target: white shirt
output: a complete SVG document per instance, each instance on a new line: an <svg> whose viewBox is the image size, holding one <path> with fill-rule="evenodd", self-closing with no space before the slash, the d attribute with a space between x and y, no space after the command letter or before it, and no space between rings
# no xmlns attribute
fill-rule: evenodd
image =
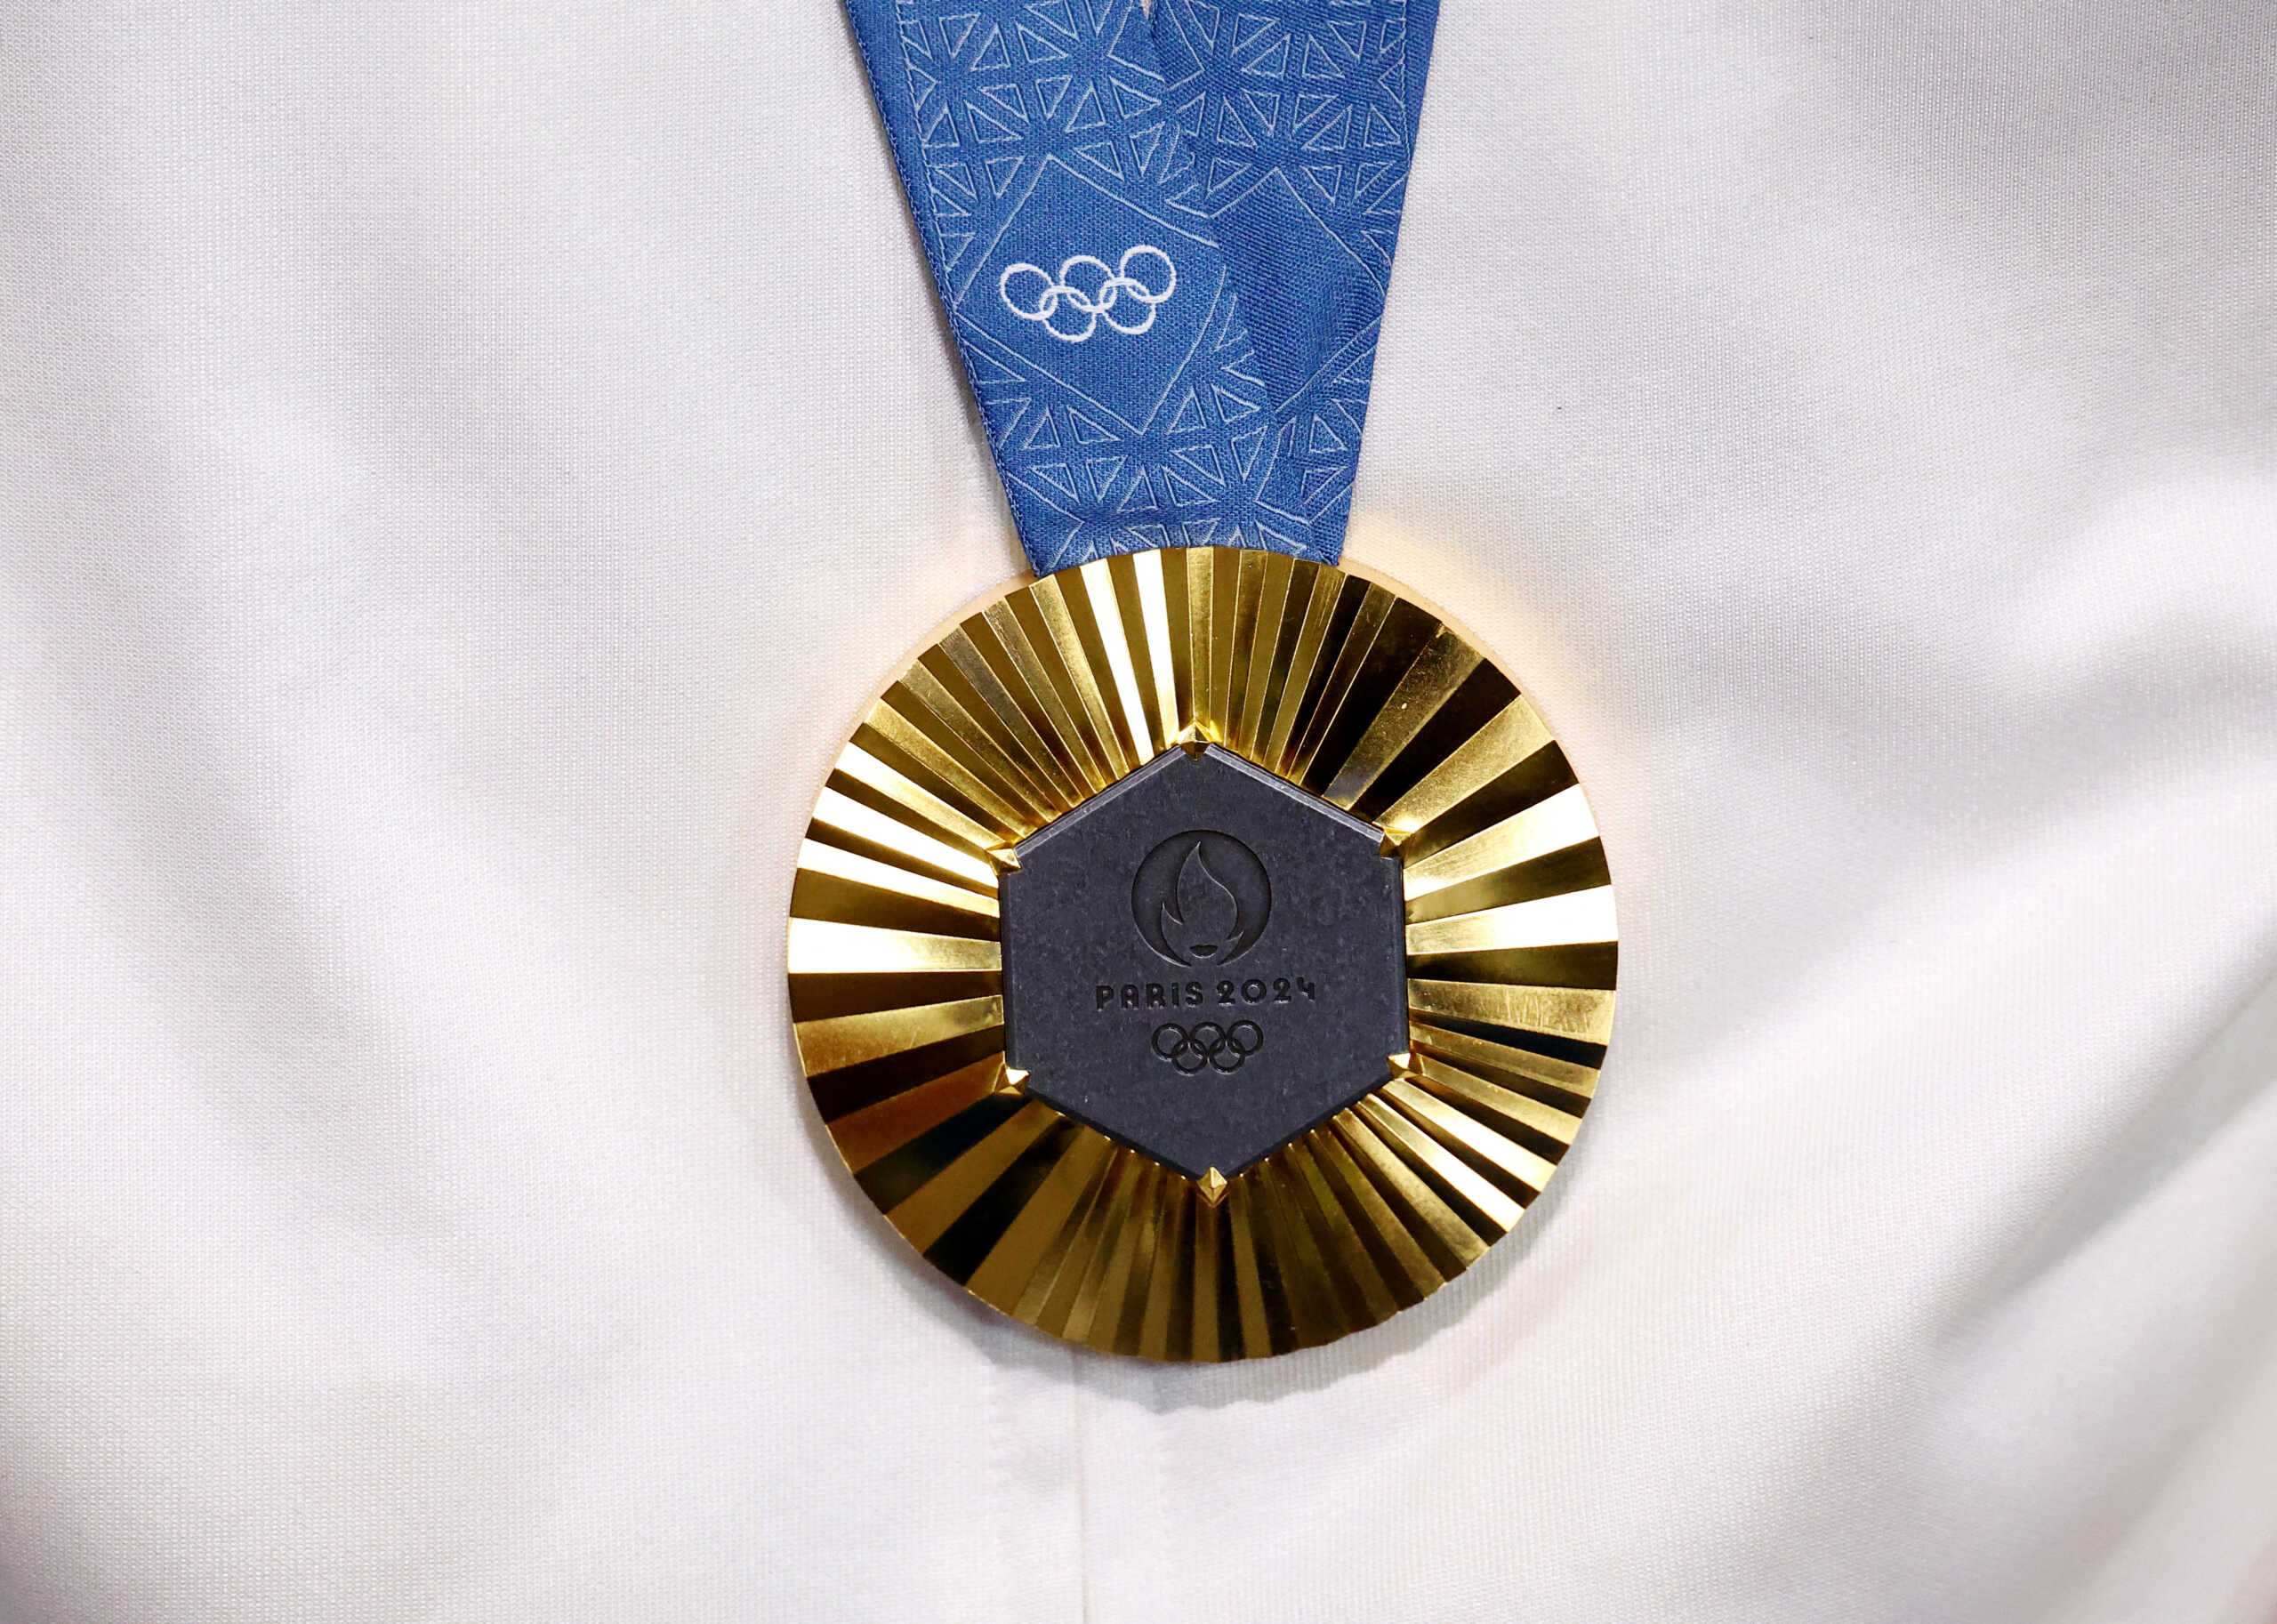
<svg viewBox="0 0 2277 1624"><path fill-rule="evenodd" d="M872 687L945 614L1018 567L1018 553L841 17L828 2L16 4L0 22L0 1617L11 1624L377 1620L1549 1623L2267 1620L2277 1600L2277 14L2263 4L1446 4L1349 550L1452 608L1525 681L1588 783L1621 894L1621 1014L1597 1105L1554 1188L1486 1262L1413 1312L1327 1349L1235 1368L1162 1368L1067 1350L970 1301L906 1252L831 1155L796 1069L781 974L788 880L812 795Z"/></svg>

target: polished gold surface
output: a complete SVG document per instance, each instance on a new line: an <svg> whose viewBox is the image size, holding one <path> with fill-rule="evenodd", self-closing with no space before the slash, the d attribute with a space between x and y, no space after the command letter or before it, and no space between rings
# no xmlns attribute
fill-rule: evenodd
<svg viewBox="0 0 2277 1624"><path fill-rule="evenodd" d="M855 1182L905 1239L984 1302L1051 1334L1098 1349L1166 1361L1225 1361L1314 1347L1381 1322L1460 1274L1516 1223L1557 1169L1590 1104L1612 1025L1616 951L1613 890L1593 818L1560 749L1516 683L1445 619L1392 584L1345 569L1250 551L1197 549L1109 559L993 594L910 662L865 716L818 796L793 887L788 960L794 1028L816 1105ZM1388 1083L1239 1174L1189 1179L1026 1094L1025 1074L1005 1065L996 884L1016 843L1169 748L1214 742L1379 825L1404 863L1411 1041Z"/></svg>

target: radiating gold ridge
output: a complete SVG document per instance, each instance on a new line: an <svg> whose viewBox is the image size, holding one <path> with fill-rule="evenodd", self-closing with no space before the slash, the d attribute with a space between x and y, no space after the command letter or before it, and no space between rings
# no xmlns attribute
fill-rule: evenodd
<svg viewBox="0 0 2277 1624"><path fill-rule="evenodd" d="M1460 631L1392 585L1350 570L1249 550L1201 549L1129 555L1005 590L970 612L897 675L839 756L800 850L787 947L798 1046L826 1128L858 1185L897 1232L977 1297L1027 1324L1093 1348L1160 1361L1238 1361L1319 1345L1386 1320L1460 1275L1516 1223L1557 1170L1589 1107L1613 1021L1616 912L1593 817L1540 713ZM1359 1102L1240 1172L1190 1179L1030 1096L1005 1063L996 890L1001 853L1169 748L1211 740L1378 824L1404 862L1411 1046Z"/></svg>

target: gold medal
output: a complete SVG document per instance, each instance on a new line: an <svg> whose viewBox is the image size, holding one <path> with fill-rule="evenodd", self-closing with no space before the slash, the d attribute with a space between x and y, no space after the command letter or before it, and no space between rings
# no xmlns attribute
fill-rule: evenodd
<svg viewBox="0 0 2277 1624"><path fill-rule="evenodd" d="M1439 613L1380 576L1253 550L1197 548L1125 554L994 592L914 656L861 720L818 798L793 888L787 962L798 1042L816 1106L860 1189L924 1258L1002 1312L1073 1343L1163 1361L1226 1361L1315 1347L1384 1321L1469 1267L1543 1189L1581 1124L1611 1033L1616 952L1612 886L1592 816L1562 752L1514 680Z"/></svg>

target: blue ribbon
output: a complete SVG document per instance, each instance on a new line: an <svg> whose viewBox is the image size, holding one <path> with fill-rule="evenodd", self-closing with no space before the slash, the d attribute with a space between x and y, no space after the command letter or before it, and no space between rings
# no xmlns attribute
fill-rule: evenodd
<svg viewBox="0 0 2277 1624"><path fill-rule="evenodd" d="M1249 545L1332 560L1340 553L1438 0L1157 0L1151 20L1136 0L846 0L899 171L1030 560L1041 574L1114 552L1173 545Z"/></svg>

